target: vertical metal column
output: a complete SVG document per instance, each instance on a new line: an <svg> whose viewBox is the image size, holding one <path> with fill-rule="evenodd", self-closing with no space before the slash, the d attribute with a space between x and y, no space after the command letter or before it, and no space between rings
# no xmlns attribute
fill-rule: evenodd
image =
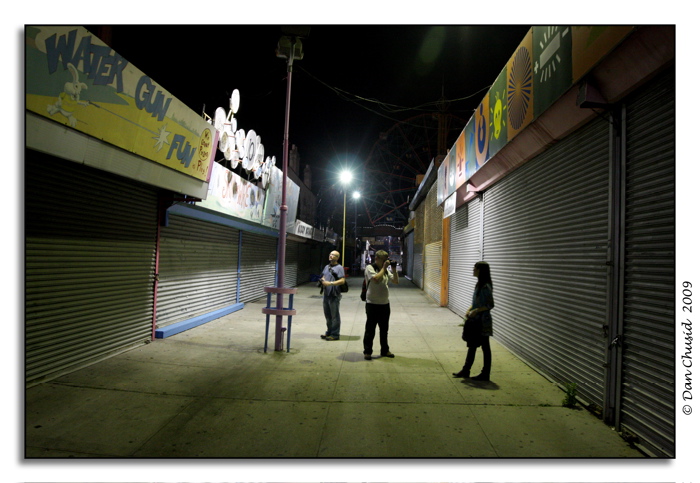
<svg viewBox="0 0 700 483"><path fill-rule="evenodd" d="M609 424L616 423L619 431L619 415L621 398L622 370L623 307L624 293L624 247L623 238L625 222L625 119L625 107L621 106L612 110L610 114L611 123L610 130L609 223L610 242L608 260L607 320L603 328L603 335L606 339L607 349L605 369L604 390L604 421Z"/></svg>

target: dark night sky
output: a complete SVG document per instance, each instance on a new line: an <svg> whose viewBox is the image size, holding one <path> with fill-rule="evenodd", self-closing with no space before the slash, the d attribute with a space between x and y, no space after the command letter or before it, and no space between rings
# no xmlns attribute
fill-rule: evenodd
<svg viewBox="0 0 700 483"><path fill-rule="evenodd" d="M443 95L448 99L471 98L450 104L450 112L467 120L528 30L529 26L336 25L311 25L308 37L303 40L304 58L294 62L289 143L297 145L303 163L313 166L314 184L324 183L327 176L332 179L342 164L363 162L380 132L409 117L436 110L434 103ZM194 25L113 25L111 29L111 47L197 113L205 111L212 117L217 106L228 110L228 99L234 88L240 90L241 102L237 116L239 129L253 129L261 136L266 156L276 156L279 167L282 161L286 88L285 60L276 57L275 49L281 34L281 25L208 26ZM423 106L419 109L396 112L384 111L378 103L363 101L352 102L339 96L335 88L354 96L406 107ZM88 25L88 30L97 35L97 27Z"/></svg>

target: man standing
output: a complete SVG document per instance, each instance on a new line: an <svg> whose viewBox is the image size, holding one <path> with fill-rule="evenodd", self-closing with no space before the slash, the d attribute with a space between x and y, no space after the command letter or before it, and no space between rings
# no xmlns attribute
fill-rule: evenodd
<svg viewBox="0 0 700 483"><path fill-rule="evenodd" d="M381 356L393 358L394 354L389 351L388 336L390 309L388 283L390 278L395 285L399 283L398 276L395 264L390 263L388 253L382 249L376 252L374 264L368 265L365 270L365 279L367 287L366 312L367 317L363 341L364 349L364 358L370 361L377 324L379 327Z"/></svg>
<svg viewBox="0 0 700 483"><path fill-rule="evenodd" d="M326 332L320 337L328 341L334 341L339 339L341 319L340 320L339 306L342 296L339 287L345 283L345 277L344 269L338 262L340 255L338 251L332 251L329 256L329 264L324 267L322 274L321 283L323 287L323 305L327 326Z"/></svg>

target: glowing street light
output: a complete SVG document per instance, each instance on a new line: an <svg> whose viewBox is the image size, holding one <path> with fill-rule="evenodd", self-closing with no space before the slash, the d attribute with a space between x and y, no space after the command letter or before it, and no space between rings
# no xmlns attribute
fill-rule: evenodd
<svg viewBox="0 0 700 483"><path fill-rule="evenodd" d="M347 190L346 186L352 181L353 175L351 171L344 169L340 174L340 181L343 186L344 196L343 224L342 241L342 253L341 266L345 269L344 259L345 253L346 224L346 198Z"/></svg>

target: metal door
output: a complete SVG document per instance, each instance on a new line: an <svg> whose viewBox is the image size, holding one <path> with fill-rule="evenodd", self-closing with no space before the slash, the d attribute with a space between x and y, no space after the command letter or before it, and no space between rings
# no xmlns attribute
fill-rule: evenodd
<svg viewBox="0 0 700 483"><path fill-rule="evenodd" d="M484 260L491 264L495 303L494 316L494 336L511 350L559 383L576 383L580 398L599 407L603 406L604 367L607 345L604 330L606 319L608 227L609 125L606 119L596 119L518 169L484 193Z"/></svg>
<svg viewBox="0 0 700 483"><path fill-rule="evenodd" d="M72 162L26 150L25 226L25 306L26 380L30 383L52 378L150 340L152 331L154 278L157 223L157 194L153 188Z"/></svg>
<svg viewBox="0 0 700 483"><path fill-rule="evenodd" d="M623 328L621 336L622 360L622 400L618 417L624 431L634 434L657 454L671 456L675 455L674 404L674 362L675 194L675 99L674 74L670 72L645 87L626 101L626 148L624 212L624 281ZM679 365L678 370L685 372Z"/></svg>
<svg viewBox="0 0 700 483"><path fill-rule="evenodd" d="M238 260L238 232L236 228L178 215L170 214L168 218L168 226L161 228L157 309L157 323L160 328L228 306L236 303Z"/></svg>
<svg viewBox="0 0 700 483"><path fill-rule="evenodd" d="M267 286L276 286L277 238L248 232L243 232L241 252L241 291L240 302L249 302L265 296L263 288Z"/></svg>
<svg viewBox="0 0 700 483"><path fill-rule="evenodd" d="M476 280L473 276L473 267L475 263L481 260L480 233L481 233L480 198L475 198L465 205L457 209L450 222L451 231L450 243L449 302L448 306L452 311L461 316L465 316L467 310L471 304L472 295Z"/></svg>

